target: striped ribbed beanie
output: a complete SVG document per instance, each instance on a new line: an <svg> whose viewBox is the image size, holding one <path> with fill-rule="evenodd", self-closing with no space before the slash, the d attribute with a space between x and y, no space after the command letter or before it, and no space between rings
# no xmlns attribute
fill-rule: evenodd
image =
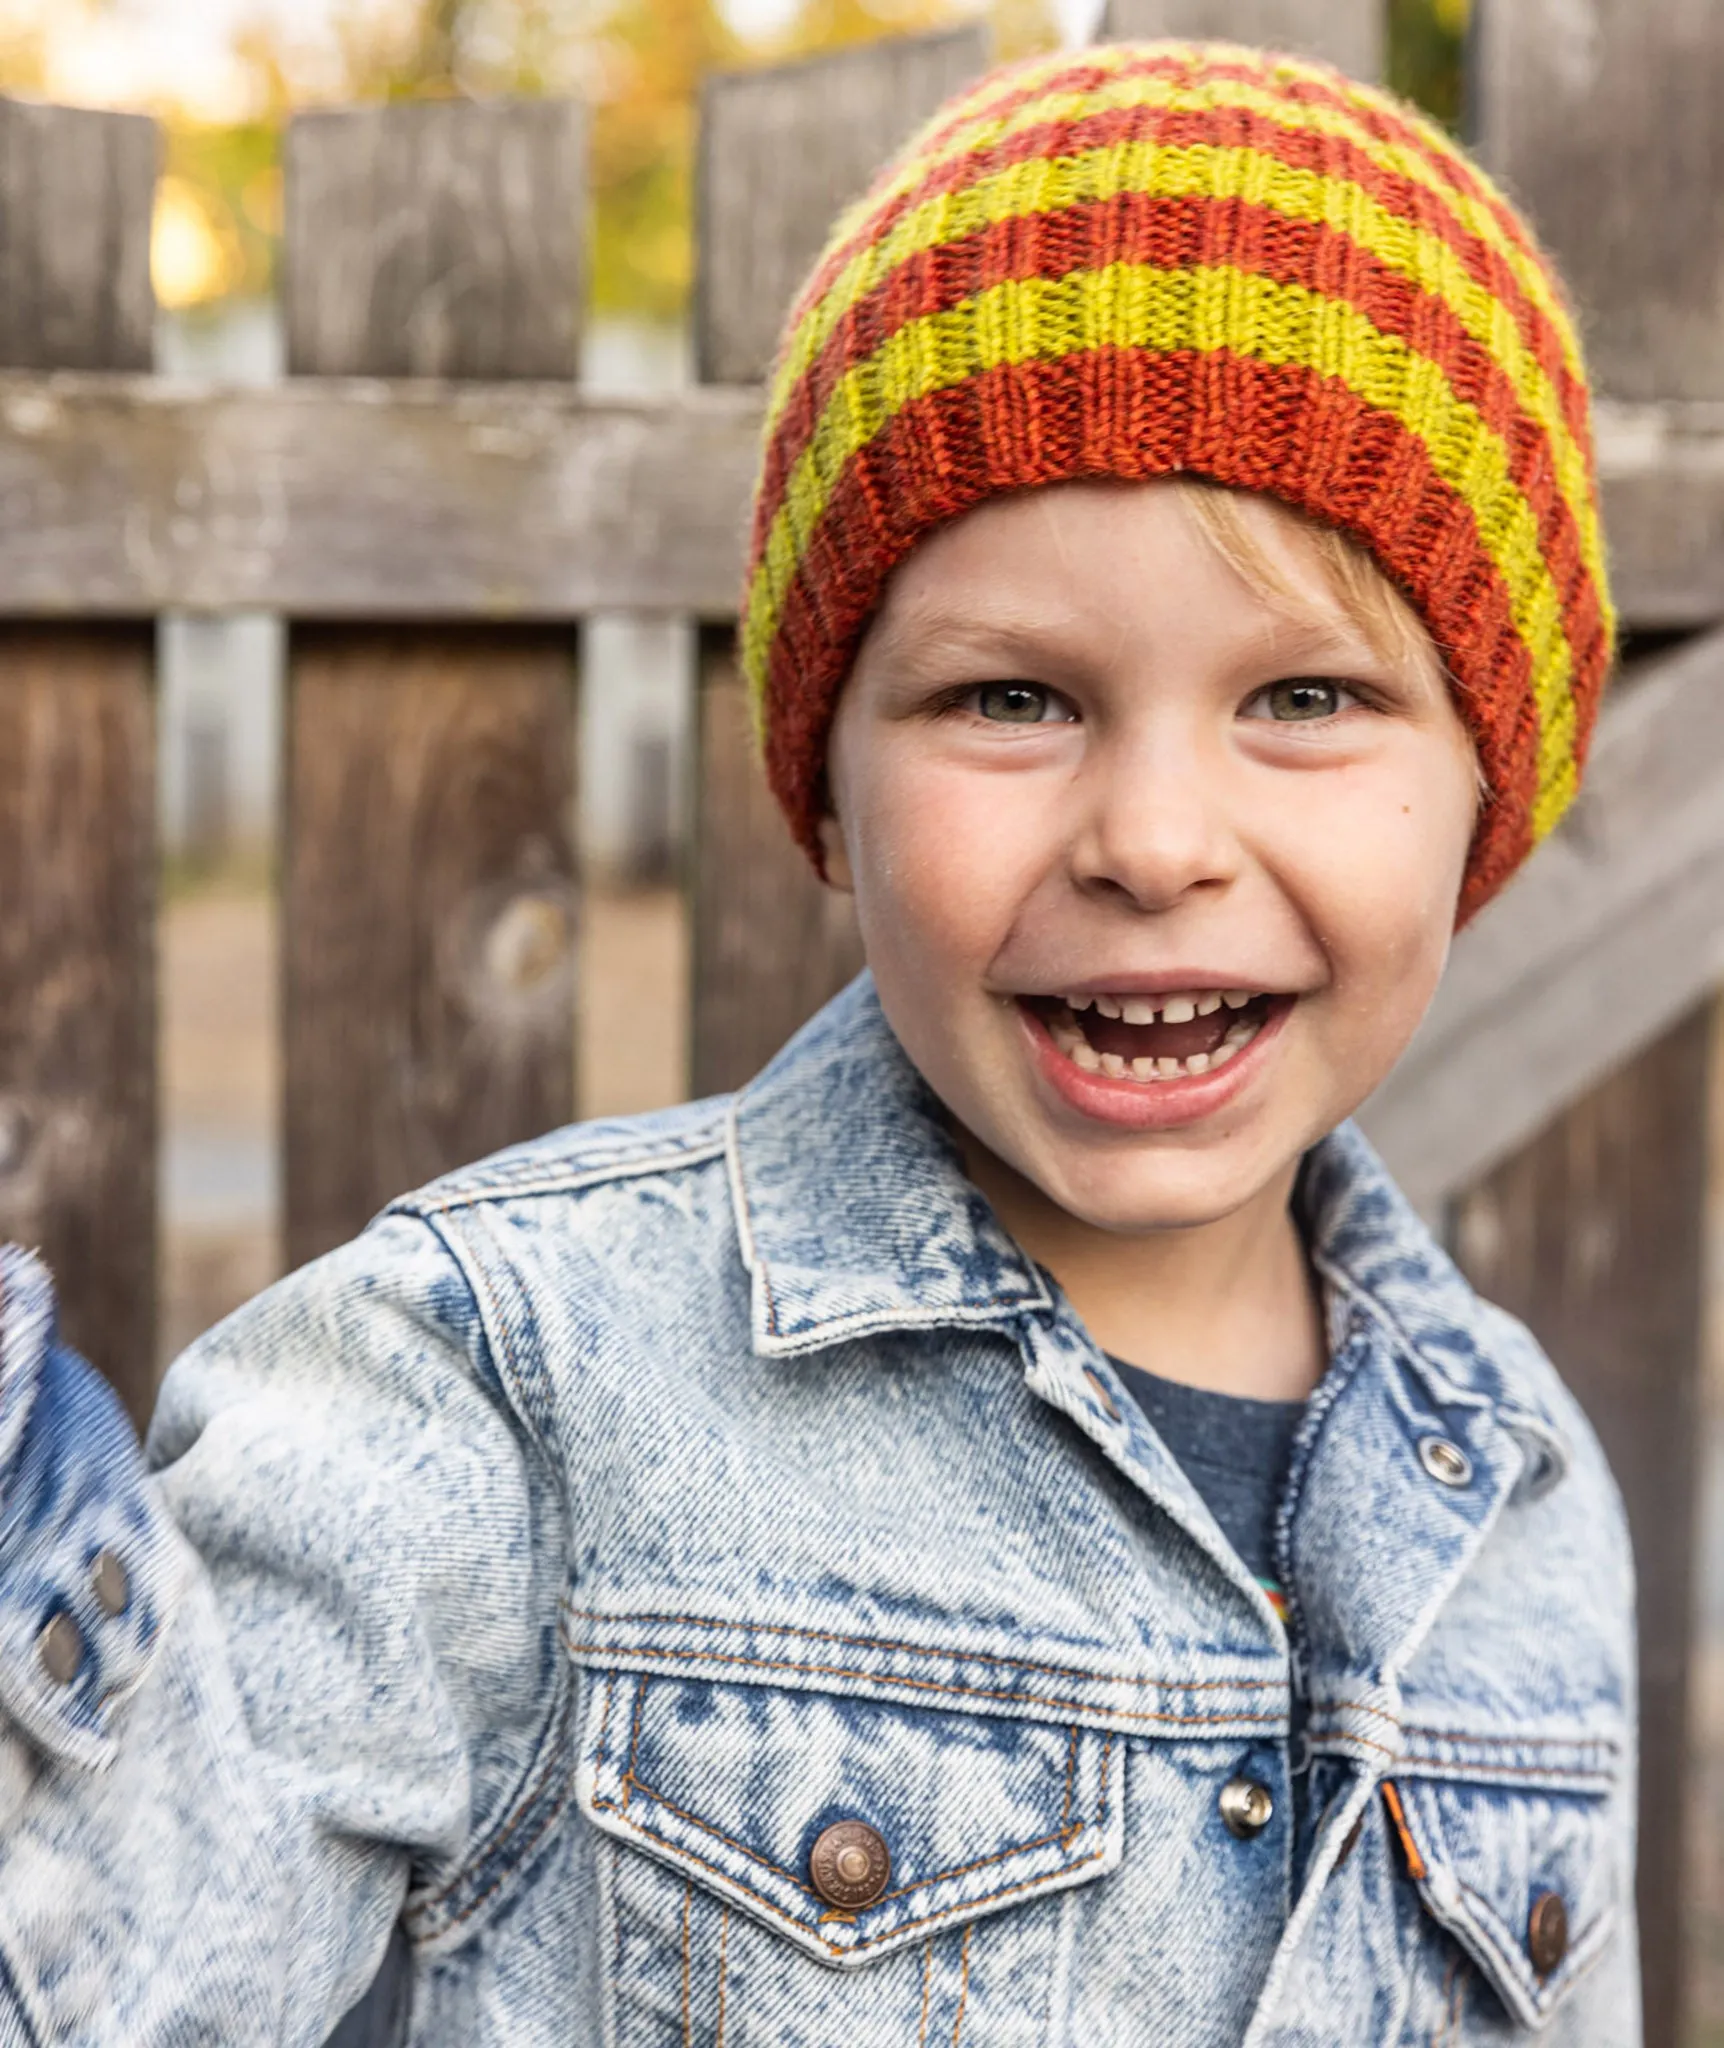
<svg viewBox="0 0 1724 2048"><path fill-rule="evenodd" d="M1228 43L1103 44L996 70L947 103L838 222L790 313L772 376L741 624L741 659L769 784L819 872L826 741L838 693L888 573L930 528L1000 491L1080 477L1147 478L1181 472L1277 496L1361 542L1418 611L1447 661L1493 797L1481 812L1457 913L1464 923L1554 826L1575 792L1614 647L1585 370L1562 284L1522 217L1459 148L1409 104L1318 63Z"/></svg>

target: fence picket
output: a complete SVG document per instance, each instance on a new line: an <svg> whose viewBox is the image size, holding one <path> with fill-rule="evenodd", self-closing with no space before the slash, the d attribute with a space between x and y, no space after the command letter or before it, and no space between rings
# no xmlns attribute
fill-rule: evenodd
<svg viewBox="0 0 1724 2048"><path fill-rule="evenodd" d="M1717 1003L1709 999L1675 1023L1454 1204L1456 1249L1474 1282L1536 1330L1591 1416L1626 1495L1640 1585L1641 1737L1639 1907L1647 2048L1671 2048L1685 2037L1691 1998L1689 1857L1695 1832L1693 1650L1709 1171L1708 1126L1719 1087ZM1472 124L1481 158L1518 198L1559 265L1579 314L1594 382L1616 400L1724 401L1724 211L1717 139L1724 131L1724 16L1706 0L1592 0L1581 10L1557 0L1486 5L1474 43Z"/></svg>
<svg viewBox="0 0 1724 2048"><path fill-rule="evenodd" d="M300 626L290 630L284 893L285 1216L288 1261L299 1263L351 1235L391 1196L437 1172L567 1120L574 1110L574 640L563 628ZM286 277L290 372L328 375L571 378L577 368L585 116L571 104L444 102L315 114L296 119L289 134Z"/></svg>
<svg viewBox="0 0 1724 2048"><path fill-rule="evenodd" d="M1485 163L1530 210L1542 241L1553 251L1582 316L1589 368L1597 385L1619 401L1724 401L1724 12L1711 0L1497 0L1480 10L1474 62L1477 147Z"/></svg>
<svg viewBox="0 0 1724 2048"><path fill-rule="evenodd" d="M147 620L106 626L46 623L0 626L0 1235L39 1246L60 1282L66 1334L105 1371L140 1424L150 1408L155 1381L156 1201L154 634ZM150 367L154 308L147 263L158 137L153 122L140 117L0 101L0 368L138 371Z"/></svg>
<svg viewBox="0 0 1724 2048"><path fill-rule="evenodd" d="M838 207L857 196L896 145L988 60L986 35L968 30L892 40L773 70L714 77L704 86L699 164L696 337L700 375L711 383L764 377L780 322ZM863 964L852 899L822 887L791 839L751 755L746 705L730 628L712 625L701 632L691 875L691 1095L698 1096L740 1085Z"/></svg>
<svg viewBox="0 0 1724 2048"><path fill-rule="evenodd" d="M1106 0L1100 36L1115 41L1168 37L1223 40L1282 49L1333 63L1353 77L1371 81L1382 77L1385 58L1385 0Z"/></svg>

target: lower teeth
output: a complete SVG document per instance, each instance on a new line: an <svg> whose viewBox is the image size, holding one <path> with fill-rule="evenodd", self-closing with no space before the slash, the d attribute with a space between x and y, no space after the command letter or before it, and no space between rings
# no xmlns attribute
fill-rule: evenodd
<svg viewBox="0 0 1724 2048"><path fill-rule="evenodd" d="M1257 1035L1260 1024L1239 1022L1232 1025L1222 1044L1213 1052L1192 1054L1183 1061L1142 1056L1128 1062L1121 1054L1097 1052L1080 1030L1068 1025L1050 1025L1050 1033L1058 1049L1083 1071L1147 1083L1197 1076L1226 1064Z"/></svg>

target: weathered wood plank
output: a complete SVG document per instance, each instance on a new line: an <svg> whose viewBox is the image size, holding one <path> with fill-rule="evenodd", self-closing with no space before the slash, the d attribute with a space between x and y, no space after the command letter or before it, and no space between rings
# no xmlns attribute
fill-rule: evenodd
<svg viewBox="0 0 1724 2048"><path fill-rule="evenodd" d="M586 403L567 385L390 384L313 379L260 389L201 390L167 383L0 379L0 612L111 615L170 607L198 610L270 609L305 618L574 618L603 605L732 614L739 586L747 504L758 456L759 402L754 392L692 392L657 402Z"/></svg>
<svg viewBox="0 0 1724 2048"><path fill-rule="evenodd" d="M296 628L288 740L291 830L283 911L289 1108L285 1119L288 1259L295 1265L345 1239L391 1196L453 1165L564 1122L573 1114L572 1016L578 907L570 835L574 763L568 708L573 677L569 641L558 631Z"/></svg>
<svg viewBox="0 0 1724 2048"><path fill-rule="evenodd" d="M696 335L698 375L708 383L748 382L766 375L785 310L817 254L839 209L861 194L888 155L953 92L987 67L990 45L985 29L968 27L927 36L889 39L782 67L711 76L702 87L697 191Z"/></svg>
<svg viewBox="0 0 1724 2048"><path fill-rule="evenodd" d="M288 361L297 368L362 377L561 378L574 373L584 290L584 248L578 211L586 154L587 116L579 103L557 100L484 102L445 100L308 112L291 122L285 154L285 313Z"/></svg>
<svg viewBox="0 0 1724 2048"><path fill-rule="evenodd" d="M1582 310L1591 374L1599 387L1624 400L1718 399L1724 396L1724 13L1713 0L1515 0L1481 10L1472 87L1477 153L1528 210Z"/></svg>
<svg viewBox="0 0 1724 2048"><path fill-rule="evenodd" d="M155 801L152 694L153 644L147 628L0 625L0 1074L0 1237L40 1247L55 1273L67 1335L114 1382L140 1426L153 1401L157 1134L154 1010Z"/></svg>
<svg viewBox="0 0 1724 2048"><path fill-rule="evenodd" d="M1641 1747L1640 1897L1647 2048L1671 2048L1688 2034L1684 1946L1692 1820L1685 1674L1694 1620L1687 1603L1648 1581L1699 1542L1698 1492L1688 1439L1700 1381L1705 1275L1694 1244L1705 1227L1705 1177L1690 1148L1703 1141L1711 1106L1705 1018L1696 1018L1690 1050L1679 1035L1641 1051L1599 1097L1575 1104L1535 1142L1534 1156L1508 1162L1492 1177L1505 1202L1540 1206L1537 1222L1516 1214L1510 1230L1553 1244L1626 1246L1600 1279L1573 1258L1547 1264L1527 1291L1529 1318L1602 1428L1642 1547L1641 1678L1650 1714ZM1522 0L1483 9L1472 44L1470 127L1480 155L1522 206L1558 265L1576 310L1594 383L1620 401L1724 403L1724 16L1714 0ZM1573 1007L1574 989L1544 988L1546 1035L1556 1016L1583 1038L1622 1001L1638 1006L1637 970L1668 983L1669 903L1642 897L1602 949L1627 982L1591 980L1592 1006ZM1671 873L1666 890L1694 920L1693 870ZM1710 544L1716 527L1690 529L1678 557ZM1571 1163L1604 1152L1606 1168L1581 1174ZM1637 1380L1650 1392L1624 1400L1622 1386ZM1659 949L1640 951L1662 922ZM1583 813L1575 837L1598 829Z"/></svg>
<svg viewBox="0 0 1724 2048"><path fill-rule="evenodd" d="M1561 1111L1647 1047L1724 976L1724 718L1724 629L1649 662L1633 683L1605 702L1581 797L1507 890L1457 939L1440 991L1407 1053L1362 1111L1359 1119L1409 1195L1428 1215L1529 1141Z"/></svg>
<svg viewBox="0 0 1724 2048"><path fill-rule="evenodd" d="M1370 82L1381 78L1385 57L1385 0L1107 0L1099 33L1102 39L1115 41L1170 37L1225 40L1285 50L1331 62L1353 77Z"/></svg>
<svg viewBox="0 0 1724 2048"><path fill-rule="evenodd" d="M1636 1560L1640 1639L1640 1791L1644 1828L1639 1869L1639 1918L1647 2048L1670 2048L1681 2039L1684 1973L1683 1817L1689 1812L1689 1690L1700 1420L1696 1365L1703 1338L1708 1166L1707 1118L1694 1114L1713 1088L1711 1004L1703 1001L1632 1062L1558 1117L1542 1134L1467 1196L1457 1218L1455 1249L1474 1286L1531 1325L1587 1408L1626 1499Z"/></svg>
<svg viewBox="0 0 1724 2048"><path fill-rule="evenodd" d="M1595 401L1595 428L1612 589L1625 621L1636 628L1695 628L1724 620L1724 404L1716 400L1638 404Z"/></svg>
<svg viewBox="0 0 1724 2048"><path fill-rule="evenodd" d="M269 388L216 388L163 379L0 375L0 614L115 617L173 608L206 611L270 609L305 618L575 618L604 607L693 612L715 620L735 612L761 404L756 387L684 391L649 400L588 402L566 384L309 379ZM1628 622L1643 627L1697 626L1724 618L1724 406L1599 406L1599 446L1614 589Z"/></svg>
<svg viewBox="0 0 1724 2048"><path fill-rule="evenodd" d="M150 118L0 99L0 364L8 368L146 370L152 361L155 306L149 268L149 224L159 149L158 129Z"/></svg>
<svg viewBox="0 0 1724 2048"><path fill-rule="evenodd" d="M65 1331L109 1376L141 1426L154 1398L156 1276L155 840L153 630L135 619L108 627L0 625L0 1233L41 1247L61 1287ZM148 259L157 131L146 119L0 101L0 368L135 371L149 366L154 322Z"/></svg>
<svg viewBox="0 0 1724 2048"><path fill-rule="evenodd" d="M699 755L703 770L698 789L695 963L692 986L690 1094L696 1097L736 1087L751 1077L792 1033L864 964L852 896L822 887L792 839L752 752L744 687L734 661L734 635L726 628L709 628L701 634Z"/></svg>
<svg viewBox="0 0 1724 2048"><path fill-rule="evenodd" d="M284 983L286 1240L298 1261L353 1233L392 1194L443 1169L566 1120L574 1108L574 679L572 638L563 632L295 625L290 629ZM566 107L455 104L306 117L292 132L288 257L289 372L319 376L426 367L492 380L575 374L584 219L579 117ZM503 509L500 539L513 549L525 539L518 505Z"/></svg>
<svg viewBox="0 0 1724 2048"><path fill-rule="evenodd" d="M697 359L708 382L760 378L769 366L781 318L840 206L859 195L899 142L988 61L986 33L970 29L944 35L875 43L803 64L709 81L703 97L697 202ZM696 1096L745 1082L857 969L862 960L851 899L824 888L792 840L754 757L730 630L716 627L701 634L693 791L690 1086Z"/></svg>

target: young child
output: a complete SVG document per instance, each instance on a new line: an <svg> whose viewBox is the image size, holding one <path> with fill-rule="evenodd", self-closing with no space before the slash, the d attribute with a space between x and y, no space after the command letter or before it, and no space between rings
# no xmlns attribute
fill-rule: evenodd
<svg viewBox="0 0 1724 2048"><path fill-rule="evenodd" d="M1463 923L1553 826L1574 792L1613 645L1582 362L1557 278L1504 197L1408 106L1317 65L1223 44L1110 46L999 71L952 102L840 224L791 317L772 391L742 641L772 787L827 881L854 893L869 966L737 1094L555 1133L400 1199L354 1243L292 1276L196 1344L168 1374L144 1466L94 1376L55 1342L47 1278L22 1252L0 1265L0 2039L45 2044L319 2043L364 1990L401 1921L413 2043L624 2048L1323 2048L1520 2040L1627 2048L1641 2037L1632 1887L1636 1733L1630 1556L1619 1501L1591 1429L1525 1329L1472 1294L1349 1119L1408 1043Z"/></svg>

